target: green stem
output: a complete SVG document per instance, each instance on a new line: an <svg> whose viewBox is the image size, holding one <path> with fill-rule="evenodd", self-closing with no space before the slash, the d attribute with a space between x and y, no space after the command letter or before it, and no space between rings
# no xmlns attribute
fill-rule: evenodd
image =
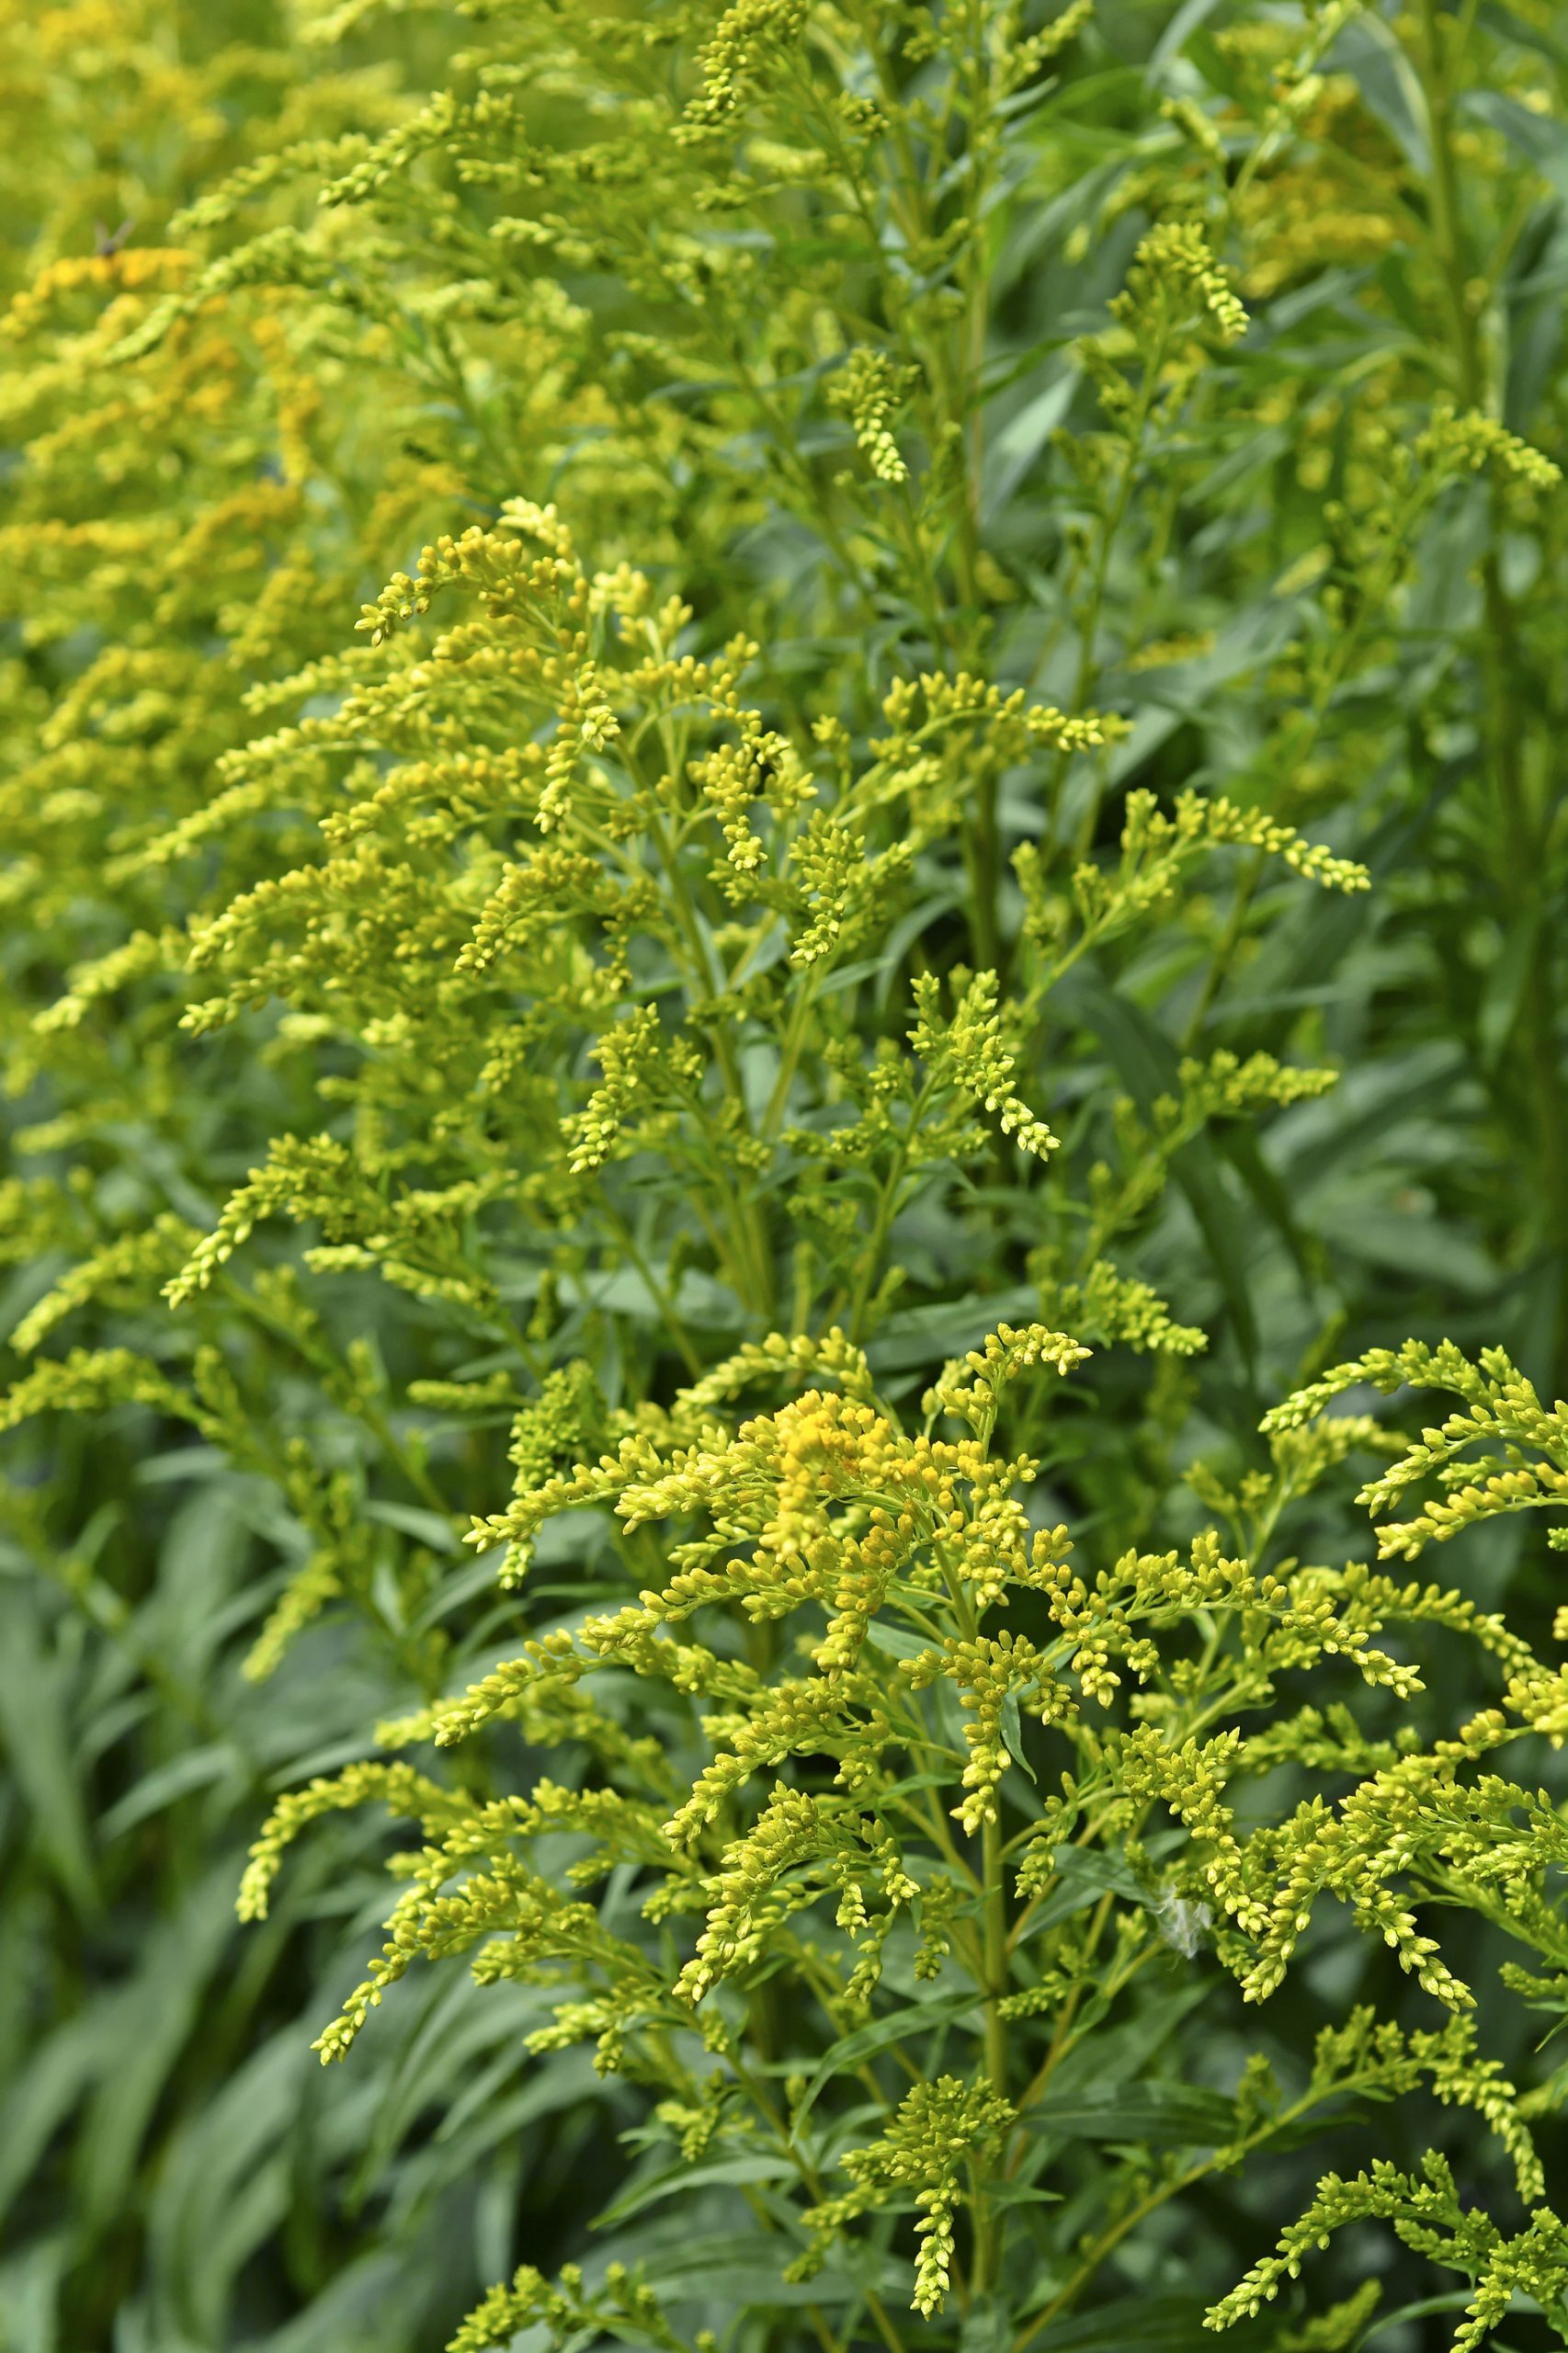
<svg viewBox="0 0 1568 2353"><path fill-rule="evenodd" d="M780 2153L794 2165L803 2186L815 2204L824 2202L827 2194L819 2174L790 2136L786 2121L776 2108L764 2085L752 2073L738 2053L731 2052L731 2063L754 2104L776 2137ZM883 2302L873 2290L861 2288L866 2307L889 2353L905 2353L902 2339Z"/></svg>
<svg viewBox="0 0 1568 2353"><path fill-rule="evenodd" d="M1110 2254L1147 2217L1217 2169L1217 2152L1148 2194L1089 2245L1079 2267L1058 2294L1014 2336L1010 2353L1022 2353L1057 2318L1074 2303ZM1224 2154L1228 2169L1331 2094L1349 2088L1346 2084L1314 2087L1269 2120L1257 2130Z"/></svg>
<svg viewBox="0 0 1568 2353"><path fill-rule="evenodd" d="M662 818L652 815L648 832L659 858L662 874L668 883L676 921L692 958L687 995L689 1006L710 1013L708 1028L721 1074L742 1123L749 1126L744 1084L726 1017L719 1010L720 1001L697 910L678 855ZM722 1190L750 1263L748 1279L737 1285L741 1298L767 1321L771 1319L774 1290L771 1252L755 1199L715 1168Z"/></svg>
<svg viewBox="0 0 1568 2353"><path fill-rule="evenodd" d="M1000 2007L1007 1988L1009 1954L1006 1874L1001 1852L1002 1836L999 1822L993 1817L983 1824L982 1877L984 1889L983 1932L984 1995L984 2064L994 2088L1006 2098L1007 2092L1008 2065L1006 2022Z"/></svg>
<svg viewBox="0 0 1568 2353"><path fill-rule="evenodd" d="M1106 514L1085 608L1081 618L1079 658L1073 699L1073 715L1082 715L1100 673L1096 650L1113 551L1128 512L1164 368L1168 335L1163 325L1145 361L1136 408L1128 429L1125 459L1111 506ZM1099 796L1092 793L1075 836L1074 854L1079 861L1087 857L1093 846ZM1071 753L1058 753L1051 782L1051 795L1053 805L1064 779Z"/></svg>
<svg viewBox="0 0 1568 2353"><path fill-rule="evenodd" d="M864 1323L871 1290L897 1211L899 1196L914 1143L932 1089L925 1086L911 1108L909 1120L880 1194L871 1229L862 1257L853 1293L848 1330L850 1338L858 1345L864 1336Z"/></svg>
<svg viewBox="0 0 1568 2353"><path fill-rule="evenodd" d="M1558 1285L1552 1343L1552 1379L1568 1358L1568 1105L1565 1096L1553 951L1554 926L1540 896L1551 812L1536 812L1523 764L1523 714L1530 706L1514 611L1503 587L1494 543L1483 558L1481 657L1486 743L1497 814L1495 879L1510 934L1529 939L1528 961L1512 1034L1519 1051L1496 1058L1502 1086L1522 1068L1517 1105L1532 1140L1537 1229ZM1467 410L1486 406L1486 368L1470 292L1471 272L1465 241L1453 121L1452 60L1468 34L1474 11L1466 9L1449 45L1436 0L1419 0L1415 60L1431 129L1431 237L1447 316L1455 387Z"/></svg>
<svg viewBox="0 0 1568 2353"><path fill-rule="evenodd" d="M701 1376L702 1362L676 1311L674 1297L658 1279L636 1239L629 1222L616 1210L605 1192L601 1191L601 1205L608 1222L619 1236L630 1259L645 1284L659 1311L661 1322L691 1377L696 1380Z"/></svg>

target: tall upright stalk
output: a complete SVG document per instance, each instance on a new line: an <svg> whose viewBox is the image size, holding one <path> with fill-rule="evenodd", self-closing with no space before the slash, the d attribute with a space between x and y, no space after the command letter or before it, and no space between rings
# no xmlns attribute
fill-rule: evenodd
<svg viewBox="0 0 1568 2353"><path fill-rule="evenodd" d="M1568 1361L1568 1099L1557 983L1555 927L1543 896L1552 809L1549 789L1533 787L1526 754L1532 687L1516 611L1504 585L1494 529L1480 563L1482 610L1478 646L1483 694L1483 772L1494 804L1495 824L1483 829L1494 846L1492 870L1506 952L1524 941L1524 968L1510 1032L1494 1061L1494 1086L1505 1117L1519 1119L1529 1163L1532 1209L1525 1223L1553 1290L1551 1338L1551 1379L1560 1382ZM1477 316L1475 258L1467 237L1454 122L1454 74L1473 25L1473 10L1445 17L1434 0L1419 0L1414 61L1425 98L1431 148L1430 241L1441 292L1449 364L1459 401L1466 410L1491 411L1496 404Z"/></svg>

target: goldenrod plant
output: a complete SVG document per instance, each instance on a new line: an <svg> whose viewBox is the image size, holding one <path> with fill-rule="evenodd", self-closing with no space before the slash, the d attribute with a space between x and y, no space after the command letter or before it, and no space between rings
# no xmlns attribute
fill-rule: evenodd
<svg viewBox="0 0 1568 2353"><path fill-rule="evenodd" d="M732 2308L772 2312L781 2280L808 2288L799 2316L823 2344L912 2339L901 2306L932 2325L958 2305L963 2340L1047 2346L1153 2217L1353 2097L1386 2101L1420 2087L1475 2113L1506 2154L1529 2225L1513 2233L1465 2200L1447 2157L1430 2152L1415 2179L1382 2158L1351 2181L1328 2174L1302 2220L1204 2317L1216 2329L1256 2312L1333 2228L1374 2215L1471 2283L1455 2344L1473 2347L1521 2294L1568 2330L1568 2229L1551 2211L1524 2099L1477 2040L1474 1996L1414 1906L1457 1905L1493 1924L1550 1973L1506 1972L1525 1997L1558 2002L1568 1933L1552 1885L1568 1837L1550 1793L1466 1768L1568 1729L1568 1684L1460 1592L1368 1569L1266 1563L1282 1516L1325 1472L1385 1438L1369 1416L1313 1417L1311 1389L1273 1415L1272 1471L1221 1504L1245 1552L1207 1529L1184 1548L1076 1565L1067 1528L1038 1525L1037 1461L995 1448L1017 1382L1074 1377L1087 1351L1035 1324L1002 1330L947 1370L906 1427L846 1335L743 1350L656 1416L644 1408L597 1465L540 1479L535 1451L513 1505L474 1535L524 1549L557 1515L608 1506L622 1528L629 1597L539 1634L466 1691L382 1733L450 1747L503 1722L533 1748L585 1756L587 1771L510 1795L464 1789L403 1760L356 1763L283 1799L253 1853L241 1909L260 1917L285 1845L324 1813L381 1802L418 1825L381 1958L315 2045L338 2059L413 1962L472 1951L476 1980L548 1985L561 1997L529 2050L591 2042L598 2067L647 2087L640 2160L608 2220L733 2185ZM1358 2003L1283 2084L1262 2049L1226 2084L1160 2063L1205 1986L1180 1982L1208 1950L1252 2004L1274 1995L1323 1895L1335 1897L1429 1996L1442 2023L1413 2031ZM1363 1377L1457 1387L1471 1404L1365 1490L1377 1507L1432 1470L1455 1500L1382 1530L1380 1551L1402 1558L1469 1519L1568 1495L1568 1413L1549 1413L1500 1355L1480 1371L1449 1348L1343 1367L1321 1391ZM476 2353L533 2323L684 2345L665 2307L702 2291L678 2240L646 2269L607 2273L602 2304L574 2269L553 2286L528 2264L453 2339ZM1496 1700L1428 1745L1401 1716L1421 1682L1404 1650L1430 1627L1461 1636L1487 1660ZM1292 1677L1331 1663L1394 1703L1392 1736L1378 1737L1345 1701L1291 1704ZM736 1421L717 1409L742 1388L822 1380L772 1412ZM1072 2340L1107 2344L1136 2325L1131 2297ZM646 1717L611 1696L631 1677L654 1691ZM913 2271L884 2223L914 2215ZM1458 1467L1471 1441L1503 1450Z"/></svg>
<svg viewBox="0 0 1568 2353"><path fill-rule="evenodd" d="M1040 6L1035 0L253 0L0 6L6 224L4 815L6 1318L0 1732L11 1767L0 2051L6 2322L17 2347L491 2348L1095 2347L1568 2343L1568 2224L1560 2220L1563 1681L1542 1509L1567 1496L1568 1150L1562 987L1561 325L1568 30L1548 6ZM1457 1400L1410 1446L1376 1402L1410 1387ZM1451 1586L1407 1565L1458 1535Z"/></svg>

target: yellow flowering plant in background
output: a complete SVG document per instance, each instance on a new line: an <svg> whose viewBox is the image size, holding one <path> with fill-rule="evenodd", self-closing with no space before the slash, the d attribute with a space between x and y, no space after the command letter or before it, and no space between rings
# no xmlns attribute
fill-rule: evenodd
<svg viewBox="0 0 1568 2353"><path fill-rule="evenodd" d="M1563 28L1550 7L1038 6L1033 0L417 0L3 6L5 901L0 1733L11 1776L0 1821L0 2286L17 2352L120 2348L893 2347L1329 2347L1568 2343L1555 2016L1564 2006L1562 1619L1531 1512L1568 1495L1568 1120L1562 996ZM1403 1388L1447 1416L1407 1444ZM1459 1535L1451 1584L1410 1564Z"/></svg>

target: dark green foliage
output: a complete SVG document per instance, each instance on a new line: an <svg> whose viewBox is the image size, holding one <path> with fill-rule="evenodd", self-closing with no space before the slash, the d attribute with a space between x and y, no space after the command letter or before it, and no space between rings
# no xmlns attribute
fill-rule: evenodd
<svg viewBox="0 0 1568 2353"><path fill-rule="evenodd" d="M17 2353L435 2347L520 2262L455 2341L801 2347L1183 2345L1283 2233L1348 2232L1238 2345L1541 2344L1562 2322L1563 2256L1522 2132L1560 2177L1560 1699L1551 1549L1568 1344L1562 313L1568 248L1568 26L1551 7L1041 9L1034 0L201 5L0 2L6 294L0 628L7 1381L0 1511L0 2345ZM426 1826L392 1961L476 1945L392 1988L345 2068L325 2072L386 1911L380 1797ZM774 1778L791 1837L695 2019L694 1946L767 1844ZM278 1840L309 1823L260 1927L233 1919L246 1850L278 1802ZM1404 1383L1454 1393L1412 1454L1367 1415ZM1400 1520L1370 1571L1354 1469ZM929 2192L921 2319L909 2314L914 2188ZM946 1519L894 1505L926 1445ZM1452 1596L1396 1564L1453 1533ZM705 1772L715 1811L665 1835Z"/></svg>

